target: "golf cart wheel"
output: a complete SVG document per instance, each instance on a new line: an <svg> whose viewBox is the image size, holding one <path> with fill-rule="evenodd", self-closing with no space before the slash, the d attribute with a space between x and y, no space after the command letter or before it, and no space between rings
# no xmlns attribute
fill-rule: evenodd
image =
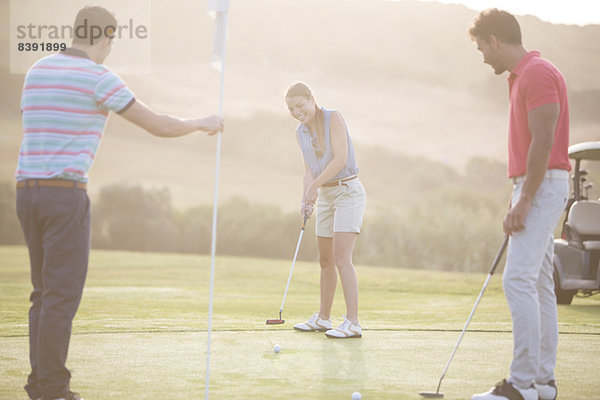
<svg viewBox="0 0 600 400"><path fill-rule="evenodd" d="M554 275L554 288L556 299L557 304L564 305L570 305L574 296L577 292L577 290L565 290L561 289L560 285L560 281L558 275L555 270Z"/></svg>

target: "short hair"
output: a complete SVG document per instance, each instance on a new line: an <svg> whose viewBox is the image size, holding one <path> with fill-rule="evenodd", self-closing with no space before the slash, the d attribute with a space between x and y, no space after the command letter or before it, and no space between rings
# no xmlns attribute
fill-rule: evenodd
<svg viewBox="0 0 600 400"><path fill-rule="evenodd" d="M117 28L117 21L113 13L106 9L100 6L95 5L93 6L86 6L81 9L76 16L73 28L73 44L79 44L94 45L101 41L104 37L108 37L112 39ZM97 32L90 31L92 26L101 30L101 33L98 38ZM81 35L81 28L86 33Z"/></svg>
<svg viewBox="0 0 600 400"><path fill-rule="evenodd" d="M508 44L522 44L521 31L520 26L516 18L511 14L505 11L495 8L482 10L479 15L474 20L468 32L469 35L474 42L478 38L483 40L489 42L490 36L493 35L502 42Z"/></svg>

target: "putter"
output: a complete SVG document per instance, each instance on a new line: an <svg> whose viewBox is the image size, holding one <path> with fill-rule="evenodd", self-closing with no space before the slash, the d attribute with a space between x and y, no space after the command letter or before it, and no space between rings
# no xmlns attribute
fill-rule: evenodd
<svg viewBox="0 0 600 400"><path fill-rule="evenodd" d="M468 326L481 299L498 264L508 244L509 235L505 235L504 239L494 261L479 295L473 307L465 325L450 357L442 374L438 384L437 391L435 392L419 392L419 395L426 398L442 398L444 397L443 393L440 393L440 389L443 378L444 378L452 360L465 333Z"/></svg>
<svg viewBox="0 0 600 400"><path fill-rule="evenodd" d="M282 324L286 321L282 319L282 313L286 297L291 280L292 275L294 267L299 250L304 231L306 222L308 218L305 213L303 220L296 248L287 283L284 294L279 313L279 319L268 319L266 322L267 325L271 325Z"/></svg>

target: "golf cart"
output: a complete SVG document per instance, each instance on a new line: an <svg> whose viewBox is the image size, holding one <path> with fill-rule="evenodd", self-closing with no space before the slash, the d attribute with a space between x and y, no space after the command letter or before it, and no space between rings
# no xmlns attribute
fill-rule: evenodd
<svg viewBox="0 0 600 400"><path fill-rule="evenodd" d="M566 208L566 215L560 238L554 240L554 272L555 292L558 304L571 304L574 294L585 297L600 293L600 200L589 200L588 195L593 183L587 182L587 171L581 169L581 160L600 161L600 141L595 142L584 142L570 146L568 150L569 157L575 160L575 165L572 177L573 181L573 192Z"/></svg>

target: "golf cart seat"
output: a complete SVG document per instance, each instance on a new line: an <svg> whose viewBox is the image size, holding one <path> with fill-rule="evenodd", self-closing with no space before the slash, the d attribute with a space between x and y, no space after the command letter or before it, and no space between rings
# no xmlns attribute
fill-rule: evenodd
<svg viewBox="0 0 600 400"><path fill-rule="evenodd" d="M568 220L566 224L567 232L567 238L569 245L580 249L589 251L600 250L600 201L581 200L574 203L571 208L568 215Z"/></svg>

